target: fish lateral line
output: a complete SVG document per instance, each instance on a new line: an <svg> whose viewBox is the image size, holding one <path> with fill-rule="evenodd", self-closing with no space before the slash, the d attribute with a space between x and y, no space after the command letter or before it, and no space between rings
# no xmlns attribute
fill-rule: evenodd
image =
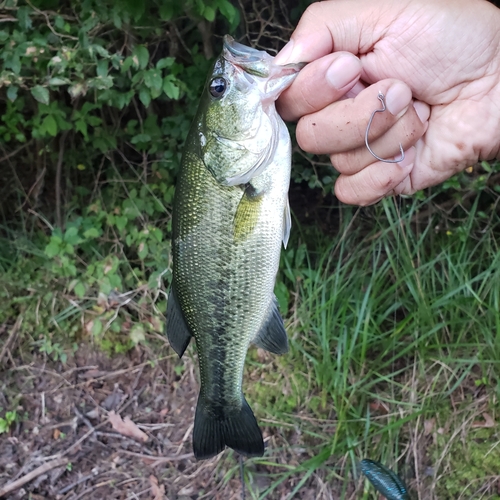
<svg viewBox="0 0 500 500"><path fill-rule="evenodd" d="M225 48L208 76L199 106L186 140L175 192L172 222L172 287L168 298L166 333L172 347L180 357L195 336L201 384L196 410L193 433L193 450L198 460L214 457L228 447L245 456L262 456L265 449L261 429L242 392L245 359L250 342L277 355L288 351L288 339L274 293L282 242L287 243L291 220L287 193L289 188L291 164L291 144L288 130L276 111L274 101L291 82L299 69L279 67L270 54L237 44L229 37L225 37ZM255 77L263 69L264 77Z"/></svg>

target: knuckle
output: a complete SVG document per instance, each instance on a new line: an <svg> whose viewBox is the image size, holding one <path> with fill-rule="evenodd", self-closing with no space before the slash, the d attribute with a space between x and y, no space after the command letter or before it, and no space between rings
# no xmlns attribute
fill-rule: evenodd
<svg viewBox="0 0 500 500"><path fill-rule="evenodd" d="M306 114L317 111L317 106L314 101L314 96L317 91L314 87L314 83L311 79L307 79L302 82L304 84L299 87L298 103L299 101L301 105L301 114L305 115Z"/></svg>
<svg viewBox="0 0 500 500"><path fill-rule="evenodd" d="M339 171L341 174L350 175L358 172L363 167L360 163L359 159L355 152L346 152L344 153L339 153L330 155L330 160L335 169Z"/></svg>
<svg viewBox="0 0 500 500"><path fill-rule="evenodd" d="M307 117L302 117L297 124L296 133L296 137L299 147L303 150L308 152L315 153L318 151L318 143L316 135L314 129L314 127L310 121Z"/></svg>
<svg viewBox="0 0 500 500"><path fill-rule="evenodd" d="M394 192L399 195L412 195L417 191L413 186L411 175L409 175L401 182L394 188Z"/></svg>
<svg viewBox="0 0 500 500"><path fill-rule="evenodd" d="M308 6L304 12L301 19L307 22L317 22L318 19L321 18L324 9L320 2L315 2Z"/></svg>
<svg viewBox="0 0 500 500"><path fill-rule="evenodd" d="M354 205L365 206L369 205L374 202L364 196L354 180L349 176L342 176L337 179L334 189L335 195L339 201L348 204L352 204Z"/></svg>

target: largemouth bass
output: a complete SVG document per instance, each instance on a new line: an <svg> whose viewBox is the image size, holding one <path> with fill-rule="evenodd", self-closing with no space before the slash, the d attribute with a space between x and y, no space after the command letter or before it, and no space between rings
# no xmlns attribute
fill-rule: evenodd
<svg viewBox="0 0 500 500"><path fill-rule="evenodd" d="M199 107L186 141L175 195L173 219L173 281L167 308L167 336L174 350L182 357L191 337L195 338L199 360L201 387L195 415L193 448L196 458L204 459L217 455L227 446L246 456L261 456L264 452L263 438L255 417L242 392L242 381L245 358L250 342L271 352L281 354L288 350L287 336L273 291L282 242L286 245L291 223L287 196L291 169L291 144L287 128L275 110L275 100L292 82L302 65L277 66L269 54L240 44L226 35L223 50L208 78Z"/></svg>

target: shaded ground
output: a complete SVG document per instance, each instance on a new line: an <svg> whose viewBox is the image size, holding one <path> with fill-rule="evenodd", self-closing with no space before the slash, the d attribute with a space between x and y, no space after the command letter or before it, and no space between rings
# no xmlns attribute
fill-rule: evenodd
<svg viewBox="0 0 500 500"><path fill-rule="evenodd" d="M0 434L0 497L10 500L27 498L38 500L47 498L61 500L94 499L130 499L145 498L177 500L200 499L241 499L241 486L237 463L231 451L209 461L196 462L191 451L192 424L197 393L197 386L194 365L189 359L181 366L166 347L162 356L137 350L127 355L118 355L111 358L82 346L65 365L35 357L27 364L18 364L8 352L4 359L4 369L0 373L0 407L16 409L18 420L7 433ZM147 436L146 442L127 437L115 431L108 420L112 410L124 418L129 417ZM286 449L286 455L278 457L266 452L267 459L297 465L301 451L294 457L280 435L270 435L268 428L264 430L270 450ZM319 477L313 477L300 488L301 493L294 497L304 499L333 498ZM272 482L266 467L246 461L247 472L251 472L253 492L267 488ZM285 498L300 479L293 475L267 498Z"/></svg>

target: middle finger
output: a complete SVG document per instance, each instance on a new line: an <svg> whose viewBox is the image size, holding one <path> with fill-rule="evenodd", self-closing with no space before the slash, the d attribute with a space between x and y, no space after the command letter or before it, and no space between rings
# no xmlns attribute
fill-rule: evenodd
<svg viewBox="0 0 500 500"><path fill-rule="evenodd" d="M412 97L410 88L402 82L392 79L387 79L379 82L361 91L356 97L335 102L321 110L302 117L298 123L296 133L299 146L306 151L317 154L332 154L345 152L360 147L364 144L365 132L372 112L381 108L381 104L377 97L380 91L386 96L387 111L383 113L378 113L370 128L370 142L378 138L393 126L408 107Z"/></svg>

